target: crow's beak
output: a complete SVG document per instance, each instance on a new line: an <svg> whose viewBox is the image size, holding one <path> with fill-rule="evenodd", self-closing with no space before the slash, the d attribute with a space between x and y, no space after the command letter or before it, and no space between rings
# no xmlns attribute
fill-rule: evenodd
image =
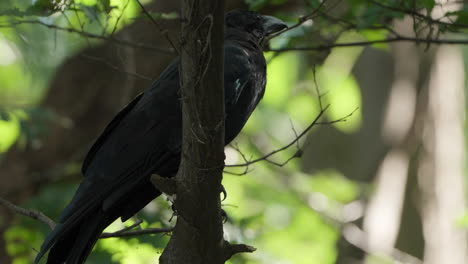
<svg viewBox="0 0 468 264"><path fill-rule="evenodd" d="M264 30L265 34L268 35L278 32L288 27L287 26L282 20L271 16L262 16L262 23Z"/></svg>

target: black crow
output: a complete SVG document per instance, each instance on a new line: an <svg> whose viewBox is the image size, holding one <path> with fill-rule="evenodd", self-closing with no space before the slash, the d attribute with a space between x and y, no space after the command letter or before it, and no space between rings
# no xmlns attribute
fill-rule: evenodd
<svg viewBox="0 0 468 264"><path fill-rule="evenodd" d="M119 217L124 221L132 216L152 200L162 193L150 183L150 174L156 174L166 177L173 177L177 172L181 157L182 134L182 117L179 97L179 59L175 59L165 70L149 89L137 97L116 115L96 141L85 158L82 168L84 178L70 203L61 215L55 229L47 236L36 259L36 264L50 248L47 264L59 263L76 264L84 262L103 230ZM226 14L225 23L225 69L224 76L226 120L225 125L225 143L232 141L240 131L264 94L266 79L266 64L262 49L262 43L265 37L286 28L284 22L273 17L260 15L249 11L234 10Z"/></svg>

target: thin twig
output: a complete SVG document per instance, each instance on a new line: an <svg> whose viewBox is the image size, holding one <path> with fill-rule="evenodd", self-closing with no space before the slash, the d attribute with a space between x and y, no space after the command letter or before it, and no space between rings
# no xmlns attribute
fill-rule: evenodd
<svg viewBox="0 0 468 264"><path fill-rule="evenodd" d="M171 39L169 35L169 31L168 30L163 28L151 15L146 9L140 1L141 0L136 0L136 1L139 5L142 11L152 22L158 29L160 32L167 40L171 46L176 52L178 55L179 53L179 52L176 46Z"/></svg>
<svg viewBox="0 0 468 264"><path fill-rule="evenodd" d="M127 1L123 8L122 9L121 13L117 18L113 28L110 34L110 36L113 36L116 31L118 27L118 25L123 16L124 16L126 8L127 8L130 2L130 0L127 0Z"/></svg>
<svg viewBox="0 0 468 264"><path fill-rule="evenodd" d="M110 233L102 233L100 238L123 237L136 236L148 234L152 234L169 233L173 231L173 227L163 228L150 228L130 231L130 229L134 228L139 225L143 222L141 220L136 223L130 226L118 231ZM39 221L48 225L52 230L55 228L56 224L53 220L41 212L33 209L26 209L18 206L0 197L0 204L10 209L16 213L26 216Z"/></svg>
<svg viewBox="0 0 468 264"><path fill-rule="evenodd" d="M105 64L105 65L114 70L134 77L140 79L150 81L152 80L152 78L138 73L126 71L127 70L122 69L117 66L113 64L109 61L103 58L99 57L91 56L83 53L79 56L87 59Z"/></svg>
<svg viewBox="0 0 468 264"><path fill-rule="evenodd" d="M384 39L380 40L364 41L341 43L336 43L325 45L321 45L302 47L291 47L275 49L270 49L266 51L280 52L297 51L314 51L329 50L333 48L348 47L363 46L367 46L375 44L389 43L396 42L412 42L430 44L443 44L460 45L464 45L468 44L468 39L461 40L455 39L427 39L414 37L400 36Z"/></svg>
<svg viewBox="0 0 468 264"><path fill-rule="evenodd" d="M328 1L326 0L325 0L321 2L318 7L313 10L310 14L303 16L299 17L297 23L287 28L268 37L267 40L268 41L284 33L292 30L300 26L306 22L314 18L314 17L319 11L322 6Z"/></svg>
<svg viewBox="0 0 468 264"><path fill-rule="evenodd" d="M314 84L317 95L319 106L321 111L322 109L323 111L323 106L321 98L322 98L322 93L321 95L317 80L316 75L316 68L314 65L313 70L313 74Z"/></svg>
<svg viewBox="0 0 468 264"><path fill-rule="evenodd" d="M41 212L33 209L26 209L18 206L0 197L0 204L1 204L8 208L17 213L37 220L48 225L51 229L54 229L55 225L56 225L54 221L47 216Z"/></svg>
<svg viewBox="0 0 468 264"><path fill-rule="evenodd" d="M352 112L345 116L335 120L322 122L316 122L316 125L328 125L347 121L347 119L353 115L358 109L359 111L359 107L356 107Z"/></svg>
<svg viewBox="0 0 468 264"><path fill-rule="evenodd" d="M174 50L170 48L162 48L144 44L140 43L136 43L119 39L118 38L99 35L67 27L61 27L53 24L49 24L38 20L19 20L15 21L11 21L6 24L0 24L0 28L6 28L23 24L35 24L43 26L49 28L61 31L78 34L85 37L89 38L102 40L111 42L115 44L127 46L140 49L144 49L150 51L161 53L170 54L174 54Z"/></svg>
<svg viewBox="0 0 468 264"><path fill-rule="evenodd" d="M174 228L172 227L168 227L170 228L150 228L138 230L129 231L121 232L119 231L111 233L102 233L100 237L100 239L110 238L115 237L122 237L137 236L149 234L154 234L169 233L173 232Z"/></svg>
<svg viewBox="0 0 468 264"><path fill-rule="evenodd" d="M276 164L275 162L271 161L268 160L268 158L277 153L289 148L302 138L305 134L306 135L309 130L316 125L316 124L327 110L328 109L330 105L327 105L322 109L311 123L307 127L307 128L302 131L296 138L286 145L267 154L259 158L240 164L227 165L224 167L239 167L248 166L252 164L256 163L260 161L266 160L271 163Z"/></svg>
<svg viewBox="0 0 468 264"><path fill-rule="evenodd" d="M368 0L371 2L375 5L376 5L389 10L403 13L411 16L414 18L418 18L422 20L424 20L429 24L437 24L445 26L453 26L463 28L468 28L468 24L458 23L450 23L442 21L438 19L434 19L430 16L424 15L416 11L416 9L412 10L411 9L407 9L386 5L374 0ZM446 17L445 13L441 18L442 18Z"/></svg>

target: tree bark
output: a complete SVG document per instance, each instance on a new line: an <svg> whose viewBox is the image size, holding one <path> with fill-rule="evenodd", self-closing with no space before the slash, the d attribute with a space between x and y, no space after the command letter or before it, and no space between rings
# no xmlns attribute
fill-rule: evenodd
<svg viewBox="0 0 468 264"><path fill-rule="evenodd" d="M161 264L190 263L224 263L225 259L220 195L222 175L222 171L224 167L224 98L223 77L224 1L198 0L185 0L182 7L182 26L180 54L181 58L181 85L183 120L183 140L182 159L179 171L176 177L177 193L175 204L178 216L174 233L160 259Z"/></svg>

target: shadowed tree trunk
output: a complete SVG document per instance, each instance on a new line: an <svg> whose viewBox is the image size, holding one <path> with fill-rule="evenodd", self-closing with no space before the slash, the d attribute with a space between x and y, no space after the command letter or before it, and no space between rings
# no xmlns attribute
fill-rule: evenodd
<svg viewBox="0 0 468 264"><path fill-rule="evenodd" d="M224 78L223 62L224 52L223 46L224 36L224 1L198 0L183 1L182 12L182 27L180 52L181 58L180 70L181 74L181 82L183 133L182 161L176 179L177 188L175 206L178 214L176 226L172 236L160 259L161 264L194 263L220 264L225 262L220 194L222 174L224 163Z"/></svg>

